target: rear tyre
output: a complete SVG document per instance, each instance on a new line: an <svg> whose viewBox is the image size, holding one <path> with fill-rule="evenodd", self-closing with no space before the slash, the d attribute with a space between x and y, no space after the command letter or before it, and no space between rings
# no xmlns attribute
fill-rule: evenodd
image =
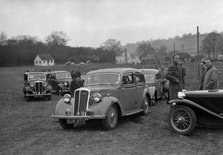
<svg viewBox="0 0 223 155"><path fill-rule="evenodd" d="M118 121L118 114L117 109L114 105L112 106L108 109L108 111L106 117L103 121L102 119L102 125L105 130L110 130L116 128Z"/></svg>
<svg viewBox="0 0 223 155"><path fill-rule="evenodd" d="M145 97L143 103L142 107L143 111L142 110L142 115L147 115L149 111L149 101L147 97Z"/></svg>
<svg viewBox="0 0 223 155"><path fill-rule="evenodd" d="M191 133L194 129L195 128L197 123L197 119L196 115L192 109L186 106L180 105L179 106L175 106L171 108L169 114L168 119L169 117L168 121L172 131L174 131L176 133L183 135L187 135Z"/></svg>
<svg viewBox="0 0 223 155"><path fill-rule="evenodd" d="M48 98L49 102L51 99L51 95L49 95Z"/></svg>
<svg viewBox="0 0 223 155"><path fill-rule="evenodd" d="M65 129L72 129L74 125L75 124L68 124L66 119L59 119L59 123L62 128Z"/></svg>

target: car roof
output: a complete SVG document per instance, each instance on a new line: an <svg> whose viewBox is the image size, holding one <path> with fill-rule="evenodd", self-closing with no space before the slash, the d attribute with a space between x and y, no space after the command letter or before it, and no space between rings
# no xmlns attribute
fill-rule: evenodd
<svg viewBox="0 0 223 155"><path fill-rule="evenodd" d="M34 72L27 72L24 74L45 74L45 72L36 72L32 71Z"/></svg>
<svg viewBox="0 0 223 155"><path fill-rule="evenodd" d="M114 72L122 74L126 72L141 72L137 69L133 68L107 68L105 69L101 69L95 70L88 72L88 74L97 73L114 73Z"/></svg>
<svg viewBox="0 0 223 155"><path fill-rule="evenodd" d="M156 69L141 69L139 70L143 73L158 73L160 71Z"/></svg>
<svg viewBox="0 0 223 155"><path fill-rule="evenodd" d="M68 71L52 71L47 73L53 74L52 73L56 74L54 73L59 73L70 72Z"/></svg>

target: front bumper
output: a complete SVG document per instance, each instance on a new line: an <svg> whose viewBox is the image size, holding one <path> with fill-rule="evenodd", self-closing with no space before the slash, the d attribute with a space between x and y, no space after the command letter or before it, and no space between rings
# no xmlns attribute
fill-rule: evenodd
<svg viewBox="0 0 223 155"><path fill-rule="evenodd" d="M48 96L52 94L50 93L45 93L43 94L28 94L24 95L27 97L31 96L35 97Z"/></svg>
<svg viewBox="0 0 223 155"><path fill-rule="evenodd" d="M83 116L72 116L58 115L52 115L53 118L64 119L87 119L85 120L93 119L105 119L106 116L104 115L97 115Z"/></svg>

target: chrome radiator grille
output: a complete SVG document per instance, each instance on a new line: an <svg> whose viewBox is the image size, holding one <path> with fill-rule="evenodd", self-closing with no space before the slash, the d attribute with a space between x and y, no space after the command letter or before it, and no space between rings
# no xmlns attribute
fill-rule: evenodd
<svg viewBox="0 0 223 155"><path fill-rule="evenodd" d="M42 94L44 90L43 89L43 83L41 82L36 82L34 88L35 88L35 92L38 94Z"/></svg>
<svg viewBox="0 0 223 155"><path fill-rule="evenodd" d="M85 89L79 89L75 91L75 96L74 94L75 99L74 104L74 115L86 115L86 111L89 100L90 91Z"/></svg>

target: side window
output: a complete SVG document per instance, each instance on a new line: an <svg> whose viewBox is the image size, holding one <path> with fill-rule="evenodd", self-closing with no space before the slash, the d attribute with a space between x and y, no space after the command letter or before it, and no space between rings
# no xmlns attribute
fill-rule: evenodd
<svg viewBox="0 0 223 155"><path fill-rule="evenodd" d="M155 75L155 79L160 79L161 78L161 74L159 73Z"/></svg>
<svg viewBox="0 0 223 155"><path fill-rule="evenodd" d="M126 74L124 75L122 80L122 84L133 84L133 74L131 73Z"/></svg>
<svg viewBox="0 0 223 155"><path fill-rule="evenodd" d="M143 74L139 73L135 73L136 84L137 83L144 83L144 78Z"/></svg>

